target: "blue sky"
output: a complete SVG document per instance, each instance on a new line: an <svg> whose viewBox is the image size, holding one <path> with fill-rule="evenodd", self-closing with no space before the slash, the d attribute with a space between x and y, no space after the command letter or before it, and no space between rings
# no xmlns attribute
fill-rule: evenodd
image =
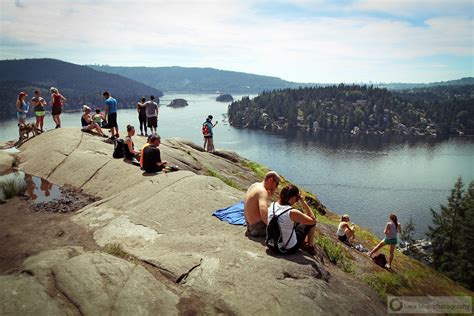
<svg viewBox="0 0 474 316"><path fill-rule="evenodd" d="M177 1L57 0L52 1L30 0L1 0L0 5L0 59L49 57L80 64L103 64L129 66L165 66L208 67L275 76L288 80L302 82L426 82L450 80L474 75L474 1L457 0L445 1L426 0L266 1L217 0L213 1Z"/></svg>

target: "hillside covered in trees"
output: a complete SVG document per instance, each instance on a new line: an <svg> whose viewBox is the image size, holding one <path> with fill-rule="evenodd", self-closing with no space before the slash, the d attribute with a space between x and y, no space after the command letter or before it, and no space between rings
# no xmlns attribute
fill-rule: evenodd
<svg viewBox="0 0 474 316"><path fill-rule="evenodd" d="M300 84L283 80L279 78L232 71L221 70L209 68L164 67L120 67L91 65L90 67L97 70L112 73L119 74L157 88L167 92L206 93L214 93L218 91L225 93L258 93L265 90L285 88L298 87Z"/></svg>
<svg viewBox="0 0 474 316"><path fill-rule="evenodd" d="M370 86L348 85L342 84L324 87L311 87L265 91L253 99L247 98L231 103L228 110L229 121L232 126L265 129L285 130L297 128L301 128L311 131L325 130L357 134L362 133L373 133L377 134L392 133L411 135L431 135L457 133L474 135L474 85L432 87L399 91L391 91Z"/></svg>
<svg viewBox="0 0 474 316"><path fill-rule="evenodd" d="M103 91L108 90L119 101L119 108L135 107L137 102L141 97L150 95L161 96L161 91L141 83L119 75L100 72L87 67L52 59L25 59L21 60L0 60L0 115L5 118L15 116L15 101L19 91L26 91L31 98L35 89L40 89L44 97L49 101L49 90L51 86L57 87L67 99L65 111L80 110L83 104L94 105L92 106L102 105L104 101L102 95Z"/></svg>

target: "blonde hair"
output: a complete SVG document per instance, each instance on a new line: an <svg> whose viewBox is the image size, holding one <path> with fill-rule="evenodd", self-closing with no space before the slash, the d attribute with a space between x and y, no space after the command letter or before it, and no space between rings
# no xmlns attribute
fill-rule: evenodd
<svg viewBox="0 0 474 316"><path fill-rule="evenodd" d="M341 216L341 222L344 221L345 218L349 219L349 215L347 214L345 214Z"/></svg>

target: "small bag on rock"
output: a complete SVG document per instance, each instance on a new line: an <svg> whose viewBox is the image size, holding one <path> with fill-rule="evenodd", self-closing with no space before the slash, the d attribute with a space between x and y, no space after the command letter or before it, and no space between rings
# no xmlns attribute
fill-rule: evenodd
<svg viewBox="0 0 474 316"><path fill-rule="evenodd" d="M373 261L378 265L384 268L387 263L387 262L386 258L384 254L379 254L374 257L373 256Z"/></svg>

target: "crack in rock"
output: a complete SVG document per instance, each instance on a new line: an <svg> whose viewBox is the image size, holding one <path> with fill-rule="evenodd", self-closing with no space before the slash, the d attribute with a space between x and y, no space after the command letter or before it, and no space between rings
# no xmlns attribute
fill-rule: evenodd
<svg viewBox="0 0 474 316"><path fill-rule="evenodd" d="M202 263L203 259L201 258L199 263L196 265L192 267L185 273L181 274L181 275L176 281L176 283L180 284L184 284L185 283L187 278L192 271L196 268L200 266Z"/></svg>

